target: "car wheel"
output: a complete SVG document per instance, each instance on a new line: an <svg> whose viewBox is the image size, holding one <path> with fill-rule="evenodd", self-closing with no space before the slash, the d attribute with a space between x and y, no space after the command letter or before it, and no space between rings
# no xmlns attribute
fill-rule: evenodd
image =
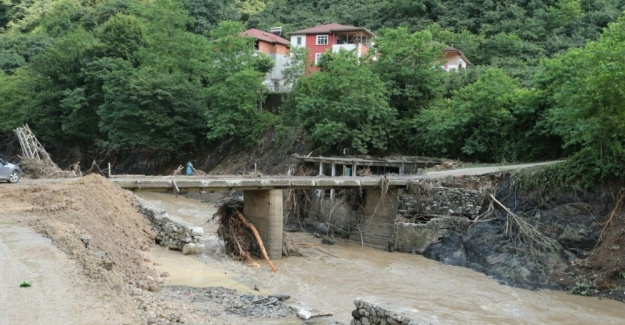
<svg viewBox="0 0 625 325"><path fill-rule="evenodd" d="M10 176L9 178L9 182L12 183L17 183L20 179L20 173L17 171L13 171Z"/></svg>

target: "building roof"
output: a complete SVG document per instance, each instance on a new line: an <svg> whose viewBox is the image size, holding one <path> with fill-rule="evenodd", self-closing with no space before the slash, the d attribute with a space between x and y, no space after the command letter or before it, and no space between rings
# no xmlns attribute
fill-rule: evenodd
<svg viewBox="0 0 625 325"><path fill-rule="evenodd" d="M469 65L473 65L472 64L464 54L463 52L455 48L449 46L445 46L445 47L443 50L443 52L448 53L458 53L461 58Z"/></svg>
<svg viewBox="0 0 625 325"><path fill-rule="evenodd" d="M242 36L255 38L266 42L284 44L282 45L290 46L290 42L287 40L281 37L271 33L256 29L249 29L239 34Z"/></svg>
<svg viewBox="0 0 625 325"><path fill-rule="evenodd" d="M318 34L338 32L351 32L360 31L365 33L369 36L376 36L372 32L365 28L359 27L342 25L337 23L333 23L309 28L300 30L290 33L290 35L299 35L314 34Z"/></svg>

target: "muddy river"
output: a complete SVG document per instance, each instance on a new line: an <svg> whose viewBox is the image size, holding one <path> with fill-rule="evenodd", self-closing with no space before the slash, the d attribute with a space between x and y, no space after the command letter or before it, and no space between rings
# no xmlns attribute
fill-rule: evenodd
<svg viewBox="0 0 625 325"><path fill-rule="evenodd" d="M203 226L206 232L207 253L199 258L190 257L158 247L153 248L156 261L172 275L165 283L194 286L223 286L250 292L256 286L264 293L277 293L288 294L311 308L333 314L337 320L348 323L351 319L350 313L354 308L353 300L357 297L377 297L398 306L404 306L423 314L426 319L436 324L625 324L625 304L615 301L571 295L563 292L524 290L501 285L496 281L469 269L441 264L418 255L391 253L364 247L352 242L339 240L335 246L323 246L321 250L312 250L303 257L290 257L274 262L280 271L274 275L264 261L258 260L259 267L254 267L230 260L220 255L215 232L217 225L213 222L205 224L215 210L213 204L202 203L198 200L157 193L139 193L139 196L168 211L170 215L192 225ZM316 243L320 240L298 232L296 240L303 243Z"/></svg>

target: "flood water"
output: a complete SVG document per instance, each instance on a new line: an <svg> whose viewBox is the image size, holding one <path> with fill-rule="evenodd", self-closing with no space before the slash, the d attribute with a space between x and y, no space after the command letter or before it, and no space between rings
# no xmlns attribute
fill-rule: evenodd
<svg viewBox="0 0 625 325"><path fill-rule="evenodd" d="M197 200L156 193L139 193L138 195L188 223L204 227L209 246L208 253L200 259L187 256L161 248L153 249L156 261L172 275L166 284L175 284L195 286L223 286L248 291L255 285L264 293L277 293L288 294L312 308L333 314L337 320L349 323L354 306L353 301L356 297L374 297L417 311L433 324L625 324L625 304L616 301L571 295L564 292L523 290L502 285L484 275L465 268L444 265L417 255L385 252L361 246L357 243L339 240L335 246L322 246L321 250L309 249L305 257L289 257L273 262L280 271L274 275L264 261L259 260L260 267L256 268L230 260L219 255L216 244L215 223L204 223L215 211L214 206ZM295 241L305 243L318 243L319 239L299 232Z"/></svg>

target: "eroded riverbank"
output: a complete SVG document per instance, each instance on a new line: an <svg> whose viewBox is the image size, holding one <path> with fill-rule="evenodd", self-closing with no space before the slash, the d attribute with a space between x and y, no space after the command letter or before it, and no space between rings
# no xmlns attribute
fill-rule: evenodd
<svg viewBox="0 0 625 325"><path fill-rule="evenodd" d="M587 324L591 323L610 324L622 324L625 320L625 309L620 302L571 295L563 292L545 291L532 291L504 286L482 274L464 268L444 265L417 255L384 252L360 246L349 241L338 241L338 245L322 247L328 254L313 250L307 251L303 257L291 257L275 262L280 272L274 275L260 260L261 268L254 268L225 259L213 250L200 259L220 260L224 271L237 274L232 279L244 286L255 284L262 290L287 294L315 309L335 314L335 318L343 322L349 322L354 298L360 296L376 296L419 311L428 316L432 323L457 324L473 323L486 324ZM205 222L214 212L213 205L190 199L155 193L140 193L141 197L155 203L175 216L179 215L188 222ZM186 264L190 268L198 267L198 260L177 260L183 255L173 255L167 258L174 260L176 265ZM295 241L315 243L320 240L303 233L297 233ZM201 224L209 234L213 225ZM172 277L167 284L177 284Z"/></svg>
<svg viewBox="0 0 625 325"><path fill-rule="evenodd" d="M25 307L28 318L20 316L23 309L8 307L3 309L0 318L15 317L11 324L30 324L32 319L41 324L55 324L59 318L71 323L81 323L90 316L93 322L109 323L113 314L120 319L112 323L142 324L249 324L302 324L286 307L297 302L324 313L332 313L342 323L349 322L354 298L361 296L374 296L420 312L432 323L457 324L473 323L486 324L620 324L625 322L625 309L620 302L569 295L563 292L533 291L510 288L469 269L443 265L416 255L385 252L361 247L355 243L337 240L337 246L319 246L320 239L304 233L294 233L291 238L301 244L303 256L286 258L275 262L280 272L274 275L261 259L258 269L233 261L219 253L214 222L205 224L214 211L213 201L221 196L208 197L209 203L165 194L147 193L140 195L187 222L204 227L206 247L205 255L194 258L172 251L150 250L154 235L146 218L139 214L132 194L115 187L101 177L90 176L74 183L5 187L0 190L0 223L9 226L0 235L0 243L3 247L2 264L4 275L1 280L3 301ZM23 280L33 280L33 287L26 289L16 287ZM6 271L23 269L27 277ZM317 324L329 324L332 319L317 319ZM275 294L292 296L285 303ZM86 309L95 311L88 314L80 313ZM19 301L33 301L31 306ZM62 297L47 301L46 297ZM57 304L61 307L49 309Z"/></svg>

